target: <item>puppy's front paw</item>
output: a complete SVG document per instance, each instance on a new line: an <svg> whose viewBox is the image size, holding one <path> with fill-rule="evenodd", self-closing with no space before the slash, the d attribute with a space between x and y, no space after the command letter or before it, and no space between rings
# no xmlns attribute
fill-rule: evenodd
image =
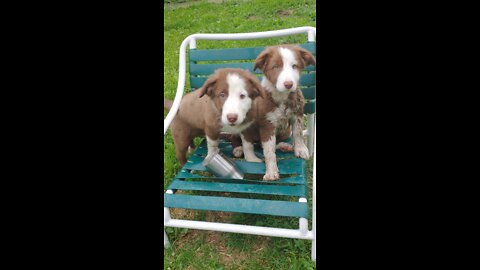
<svg viewBox="0 0 480 270"><path fill-rule="evenodd" d="M309 153L308 148L304 145L297 146L295 146L295 156L302 158L306 160L310 159L309 158Z"/></svg>
<svg viewBox="0 0 480 270"><path fill-rule="evenodd" d="M245 160L249 162L263 162L262 160L254 155L253 156L247 157L245 157Z"/></svg>
<svg viewBox="0 0 480 270"><path fill-rule="evenodd" d="M270 181L274 180L278 180L279 179L279 175L278 171L274 171L272 172L268 172L264 175L263 180Z"/></svg>
<svg viewBox="0 0 480 270"><path fill-rule="evenodd" d="M242 157L243 153L243 149L242 146L238 146L234 148L232 152L235 157L238 158Z"/></svg>
<svg viewBox="0 0 480 270"><path fill-rule="evenodd" d="M276 148L282 151L283 152L292 152L294 151L294 147L291 144L283 142L280 142L280 143L276 145L278 146Z"/></svg>

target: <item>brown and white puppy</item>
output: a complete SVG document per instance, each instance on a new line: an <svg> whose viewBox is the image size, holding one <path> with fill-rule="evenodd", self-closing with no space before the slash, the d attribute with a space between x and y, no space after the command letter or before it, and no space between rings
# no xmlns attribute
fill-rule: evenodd
<svg viewBox="0 0 480 270"><path fill-rule="evenodd" d="M218 152L219 136L222 131L234 134L239 134L247 128L254 122L254 117L250 109L254 100L259 96L264 97L264 92L257 77L244 69L217 69L214 74L210 76L201 88L187 94L182 98L179 109L170 127L172 136L176 147L176 156L182 166L186 163L186 153L189 147L193 145L193 138L206 135L209 155ZM164 100L164 107L169 110L172 105L172 101L168 100Z"/></svg>
<svg viewBox="0 0 480 270"><path fill-rule="evenodd" d="M299 86L299 82L302 70L309 64L316 65L316 61L313 55L308 51L298 46L286 45L267 47L256 59L254 69L260 68L264 74L262 85L266 91L266 98L261 100L254 101L254 107L258 107L257 116L265 115L258 119L253 126L241 133L242 148L235 148L233 153L237 156L241 155L242 149L247 161L257 161L252 146L253 141L257 140L261 141L265 158L266 168L266 173L263 180L274 180L279 179L279 174L276 160L275 149L278 148L284 151L294 151L296 156L301 158L308 159L309 157L308 149L304 143L303 135L304 98ZM279 137L288 138L290 134L290 128L293 132L293 147L286 143L275 144Z"/></svg>

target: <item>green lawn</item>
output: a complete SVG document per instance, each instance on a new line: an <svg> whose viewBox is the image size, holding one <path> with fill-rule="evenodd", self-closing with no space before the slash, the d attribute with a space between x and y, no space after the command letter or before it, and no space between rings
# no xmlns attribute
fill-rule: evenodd
<svg viewBox="0 0 480 270"><path fill-rule="evenodd" d="M189 35L195 33L228 33L264 31L303 26L316 26L316 1L303 1L180 1L176 1L164 1L164 96L173 100L177 88L179 47L182 41ZM163 252L165 269L304 269L314 269L316 264L310 260L311 241L245 235L170 228L165 228L174 248ZM172 209L172 217L193 218L210 221L241 223L262 226L298 228L298 219L239 214L194 212L176 209ZM293 37L244 41L197 41L198 48L263 46L268 45L303 43L306 39L305 35L298 35ZM164 163L165 173L164 189L179 170L179 165L175 157L175 147L168 131L164 143L165 158ZM308 167L311 169L311 160Z"/></svg>

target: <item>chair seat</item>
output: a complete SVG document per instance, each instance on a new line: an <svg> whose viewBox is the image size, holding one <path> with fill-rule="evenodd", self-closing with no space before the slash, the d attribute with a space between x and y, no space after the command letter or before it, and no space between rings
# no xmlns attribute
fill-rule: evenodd
<svg viewBox="0 0 480 270"><path fill-rule="evenodd" d="M308 218L308 203L298 202L299 197L307 198L307 193L306 161L297 157L291 152L286 153L276 150L280 179L276 181L263 181L262 178L265 172L265 163L246 162L243 158L235 159L232 154L232 147L230 143L221 141L219 147L221 152L233 160L244 174L244 179L217 178L211 175L202 164L207 152L206 140L203 140L171 183L167 189L173 190L175 194L164 194L164 206L171 208L232 212ZM258 157L263 158L263 153L259 144L255 144L254 151ZM208 195L200 195L199 192L208 192ZM269 195L267 199L264 198Z"/></svg>

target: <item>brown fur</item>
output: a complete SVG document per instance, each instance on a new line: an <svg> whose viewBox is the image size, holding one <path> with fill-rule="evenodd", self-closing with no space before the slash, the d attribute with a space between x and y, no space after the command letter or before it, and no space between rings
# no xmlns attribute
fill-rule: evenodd
<svg viewBox="0 0 480 270"><path fill-rule="evenodd" d="M253 75L247 71L240 69L220 69L210 76L202 87L196 91L186 94L182 99L177 113L170 127L172 135L176 148L176 156L182 166L186 163L186 154L188 147L193 145L193 138L206 135L213 140L217 140L220 134L220 130L222 126L220 119L224 103L228 96L228 85L226 78L229 73L235 73L244 79L249 96L255 100L255 97L260 96L264 97L265 95L258 79ZM169 110L172 105L172 101L164 99L164 107ZM248 112L244 122L253 120ZM221 92L225 93L223 97L219 96Z"/></svg>
<svg viewBox="0 0 480 270"><path fill-rule="evenodd" d="M278 48L282 47L289 49L295 53L299 61L297 66L300 72L308 65L311 64L316 65L316 61L313 55L308 51L298 46L290 45L282 45L278 46L267 47L255 60L254 69L260 68L268 80L274 85L275 85L283 64L281 56L278 52ZM292 114L303 119L305 100L302 91L298 88L297 90L288 94L288 98L284 101L285 107L285 112L289 109ZM265 100L269 100L265 113L271 112L277 108L280 104L272 98L272 93L266 91L268 96ZM283 127L278 130L277 135L286 135L284 134L290 127L291 123L284 125L279 125Z"/></svg>
<svg viewBox="0 0 480 270"><path fill-rule="evenodd" d="M280 46L267 47L255 60L254 69L260 68L269 81L275 84L282 67L283 63L280 55L277 51L278 47L290 48L297 56L300 61L299 66L300 71L304 69L308 64L316 64L315 58L310 52L300 47L292 45L282 45ZM251 113L255 112L255 119L257 120L253 126L241 134L256 141L266 141L273 134L274 126L265 118L267 113L272 112L277 108L279 104L275 102L270 92L265 91L266 95L265 99L259 99L255 100L252 106ZM305 100L302 92L299 88L297 91L290 93L285 102L286 109L290 109L295 115L303 119ZM291 123L285 123L277 132L277 141L285 140L289 138L291 133ZM238 145L238 138L231 138L235 141L235 145ZM285 121L289 120L285 114Z"/></svg>
<svg viewBox="0 0 480 270"><path fill-rule="evenodd" d="M255 100L251 110L255 112L256 121L253 125L242 133L247 142L261 141L262 144L272 139L272 135L276 135L276 142L287 139L290 136L292 128L296 125L303 124L303 117L305 101L301 90L298 87L295 92L290 92L285 100L279 102L273 96L276 89L272 92L266 91L266 98ZM280 72L281 72L283 64L281 56L278 52L278 47L283 47L288 48L296 54L298 61L297 67L300 72L309 64L316 64L314 56L306 50L297 46L287 45L267 47L257 58L254 65L254 69L260 68L268 80L275 85ZM265 161L267 166L267 170L264 180L274 180L279 178L278 173L278 169L276 169L276 158L267 161L267 155L265 155ZM275 125L267 119L267 114L271 113L282 106L286 107ZM279 149L292 150L294 147L286 147L284 145ZM233 141L233 148L238 144L238 138ZM270 171L276 171L272 175L268 175L270 165ZM264 154L266 150L264 146Z"/></svg>
<svg viewBox="0 0 480 270"><path fill-rule="evenodd" d="M297 59L301 61L298 64L299 69L303 70L307 65L316 65L316 61L313 55L309 51L302 48L298 46L290 45L282 45L278 46L267 47L263 52L261 52L255 61L254 68L254 71L259 67L271 82L277 81L276 80L283 64L280 54L277 51L279 47L291 49L297 56Z"/></svg>

